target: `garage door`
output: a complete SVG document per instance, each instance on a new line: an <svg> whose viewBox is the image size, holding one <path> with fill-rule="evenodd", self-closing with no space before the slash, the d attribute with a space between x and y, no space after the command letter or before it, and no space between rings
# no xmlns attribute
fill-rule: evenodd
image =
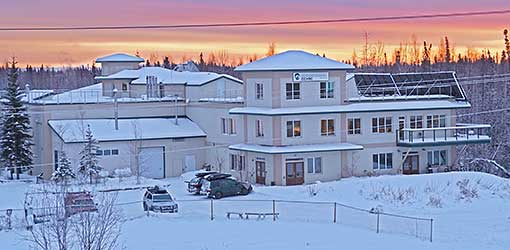
<svg viewBox="0 0 510 250"><path fill-rule="evenodd" d="M165 178L164 171L164 147L148 147L146 148L141 148L140 153L140 157L139 166L140 175L149 178Z"/></svg>

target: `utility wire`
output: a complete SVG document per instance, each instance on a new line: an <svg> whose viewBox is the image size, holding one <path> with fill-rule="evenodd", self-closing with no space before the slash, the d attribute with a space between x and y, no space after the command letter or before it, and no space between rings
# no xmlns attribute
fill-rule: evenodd
<svg viewBox="0 0 510 250"><path fill-rule="evenodd" d="M433 14L411 15L389 16L353 18L333 19L311 20L270 21L262 22L247 22L225 23L182 24L168 25L132 25L110 26L95 26L57 27L0 27L0 31L48 31L91 30L116 30L149 29L174 29L197 28L231 27L258 26L294 25L301 24L313 24L336 23L370 22L377 21L405 20L426 19L456 17L480 16L495 15L510 14L510 9L505 10L493 10L485 11L463 12L456 12Z"/></svg>

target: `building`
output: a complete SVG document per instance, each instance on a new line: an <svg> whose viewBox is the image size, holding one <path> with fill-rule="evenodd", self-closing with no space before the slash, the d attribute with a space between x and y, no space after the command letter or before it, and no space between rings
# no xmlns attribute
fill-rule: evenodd
<svg viewBox="0 0 510 250"><path fill-rule="evenodd" d="M27 97L34 135L35 172L42 172L47 178L58 165L59 151L66 151L74 165L78 165L85 129L90 127L101 148L97 153L100 157L100 165L110 172L118 168L130 168L134 172L148 177L159 178L174 176L209 165L215 170L231 173L239 179L266 185L295 185L336 180L351 176L390 174L413 174L443 171L456 164L456 145L490 142L490 125L460 124L456 122L456 109L469 108L469 103L453 72L385 74L351 73L353 66L302 51L288 51L240 66L235 70L242 74L242 81L229 75L206 72L177 71L156 67L141 67L142 58L123 54L117 54L96 59L102 66L102 74L96 78L101 83L62 93L54 91L33 98Z"/></svg>
<svg viewBox="0 0 510 250"><path fill-rule="evenodd" d="M245 131L243 143L230 145L232 167L253 182L268 185L295 185L311 183L318 181L329 181L351 176L390 174L413 174L444 170L455 163L456 155L455 145L490 142L489 125L458 124L456 120L456 110L471 107L453 72L398 74L349 74L353 66L302 51L288 51L237 67L236 71L241 72L244 83L244 107L232 108L229 114L242 116Z"/></svg>

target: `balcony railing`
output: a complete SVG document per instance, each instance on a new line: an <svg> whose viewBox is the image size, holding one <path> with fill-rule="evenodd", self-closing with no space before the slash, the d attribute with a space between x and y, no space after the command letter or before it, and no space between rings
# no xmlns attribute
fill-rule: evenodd
<svg viewBox="0 0 510 250"><path fill-rule="evenodd" d="M424 128L415 128L417 129L406 128L397 130L396 137L396 142L397 146L411 147L428 146L454 145L458 144L481 143L489 143L491 139L490 134L491 126L486 124L458 124L454 127Z"/></svg>

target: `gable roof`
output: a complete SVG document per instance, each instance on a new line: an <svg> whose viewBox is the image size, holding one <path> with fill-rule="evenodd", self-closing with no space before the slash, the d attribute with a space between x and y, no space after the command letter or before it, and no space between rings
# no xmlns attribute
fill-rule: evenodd
<svg viewBox="0 0 510 250"><path fill-rule="evenodd" d="M115 54L114 54L98 58L96 60L97 63L110 62L140 62L138 63L144 62L144 59L139 57L126 54L122 53L117 53Z"/></svg>
<svg viewBox="0 0 510 250"><path fill-rule="evenodd" d="M194 86L199 86L223 77L242 84L242 80L226 74L220 74L209 72L191 72L185 71L181 72L159 67L144 67L134 70L124 70L108 76L101 76L94 78L97 80L105 80L126 79L133 80L131 84L146 84L146 76L153 76L157 77L157 81L167 84L184 84Z"/></svg>
<svg viewBox="0 0 510 250"><path fill-rule="evenodd" d="M296 70L348 70L356 68L351 65L317 55L312 54L304 51L294 50L290 50L246 64L242 65L236 68L235 71L273 71Z"/></svg>
<svg viewBox="0 0 510 250"><path fill-rule="evenodd" d="M66 143L85 142L84 131L89 125L94 137L100 142L113 141L144 140L179 138L206 137L205 132L195 123L187 118L178 118L178 125L175 124L174 118L119 118L118 123L119 129L115 131L115 120L111 119L57 120L49 120L48 123L54 132Z"/></svg>

